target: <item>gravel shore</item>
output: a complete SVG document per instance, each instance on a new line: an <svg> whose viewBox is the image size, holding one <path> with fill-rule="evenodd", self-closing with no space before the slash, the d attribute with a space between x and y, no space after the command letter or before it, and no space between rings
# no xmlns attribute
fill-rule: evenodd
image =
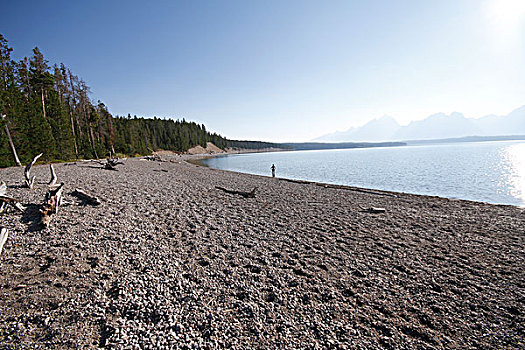
<svg viewBox="0 0 525 350"><path fill-rule="evenodd" d="M96 163L82 162L55 165L58 182L65 182L65 202L48 230L39 228L38 207L47 191L49 166L35 166L32 171L37 177L34 190L23 188L23 168L0 169L0 180L8 183L8 193L28 207L24 213L10 212L1 214L1 226L9 229L9 237L0 256L0 349L66 349L106 347L112 349L428 349L525 349L524 266L525 210L521 208L415 195L322 186L211 169L190 164L177 156L163 156L166 162L129 159L115 171L101 170ZM101 198L100 206L82 205L71 193L77 187ZM257 198L245 198L218 190L216 186L245 192L257 187ZM375 214L362 210L371 207L385 208L387 212Z"/></svg>

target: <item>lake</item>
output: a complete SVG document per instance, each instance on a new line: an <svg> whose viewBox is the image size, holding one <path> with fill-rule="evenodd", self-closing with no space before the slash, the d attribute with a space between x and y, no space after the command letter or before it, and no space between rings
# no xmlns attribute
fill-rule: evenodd
<svg viewBox="0 0 525 350"><path fill-rule="evenodd" d="M458 143L376 148L255 153L220 156L204 160L203 163L209 167L246 173L271 176L270 165L275 164L277 177L345 185L376 189L472 200L492 203L525 206L525 141L499 141L494 142Z"/></svg>

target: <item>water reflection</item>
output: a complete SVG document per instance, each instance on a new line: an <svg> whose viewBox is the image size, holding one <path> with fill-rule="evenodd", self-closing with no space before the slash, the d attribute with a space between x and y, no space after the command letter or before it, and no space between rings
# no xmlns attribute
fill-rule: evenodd
<svg viewBox="0 0 525 350"><path fill-rule="evenodd" d="M511 145L504 150L504 156L509 168L507 174L507 180L509 184L509 190L512 196L521 200L521 206L525 206L525 143Z"/></svg>
<svg viewBox="0 0 525 350"><path fill-rule="evenodd" d="M498 142L460 143L381 148L265 153L238 155L210 159L205 162L215 168L269 176L271 164L276 164L278 177L306 180L384 190L432 195L501 204L519 205L525 207L525 141L502 141Z"/></svg>

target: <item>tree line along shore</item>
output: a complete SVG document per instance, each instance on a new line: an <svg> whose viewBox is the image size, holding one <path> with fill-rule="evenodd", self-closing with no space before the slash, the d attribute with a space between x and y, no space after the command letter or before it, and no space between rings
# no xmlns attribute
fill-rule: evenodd
<svg viewBox="0 0 525 350"><path fill-rule="evenodd" d="M101 101L93 102L90 97L90 88L84 80L75 74L63 63L50 65L39 48L35 46L31 57L25 57L17 62L11 58L12 50L4 36L0 33L0 113L2 117L0 139L0 167L12 166L19 162L28 163L36 154L43 153L42 160L51 161L98 158L106 156L110 153L120 153L128 156L149 154L155 150L161 149L179 152L184 152L197 145L205 147L207 142L211 142L222 149L232 148L245 149L280 148L290 148L285 146L266 142L230 140L218 134L207 131L205 125L189 121L158 118L145 118L134 116L114 116L108 111L108 107Z"/></svg>

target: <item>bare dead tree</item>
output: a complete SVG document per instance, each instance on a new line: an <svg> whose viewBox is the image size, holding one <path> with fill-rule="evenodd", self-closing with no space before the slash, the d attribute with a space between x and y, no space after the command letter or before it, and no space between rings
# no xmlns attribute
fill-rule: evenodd
<svg viewBox="0 0 525 350"><path fill-rule="evenodd" d="M22 166L22 165L18 157L17 152L12 139L7 123L6 121L5 127L5 131L8 138L8 141L15 160L15 162L17 165L18 166ZM7 115L2 115L2 120L5 120L6 116Z"/></svg>
<svg viewBox="0 0 525 350"><path fill-rule="evenodd" d="M61 67L62 73L65 77L64 81L65 81L66 90L68 91L67 96L69 113L72 131L73 136L74 140L75 152L76 157L78 160L78 153L77 138L75 130L75 121L73 117L73 111L74 99L75 89L73 75L69 69L67 69L67 73L69 76L69 82L66 73L66 68L62 63ZM70 89L67 89L69 85Z"/></svg>

